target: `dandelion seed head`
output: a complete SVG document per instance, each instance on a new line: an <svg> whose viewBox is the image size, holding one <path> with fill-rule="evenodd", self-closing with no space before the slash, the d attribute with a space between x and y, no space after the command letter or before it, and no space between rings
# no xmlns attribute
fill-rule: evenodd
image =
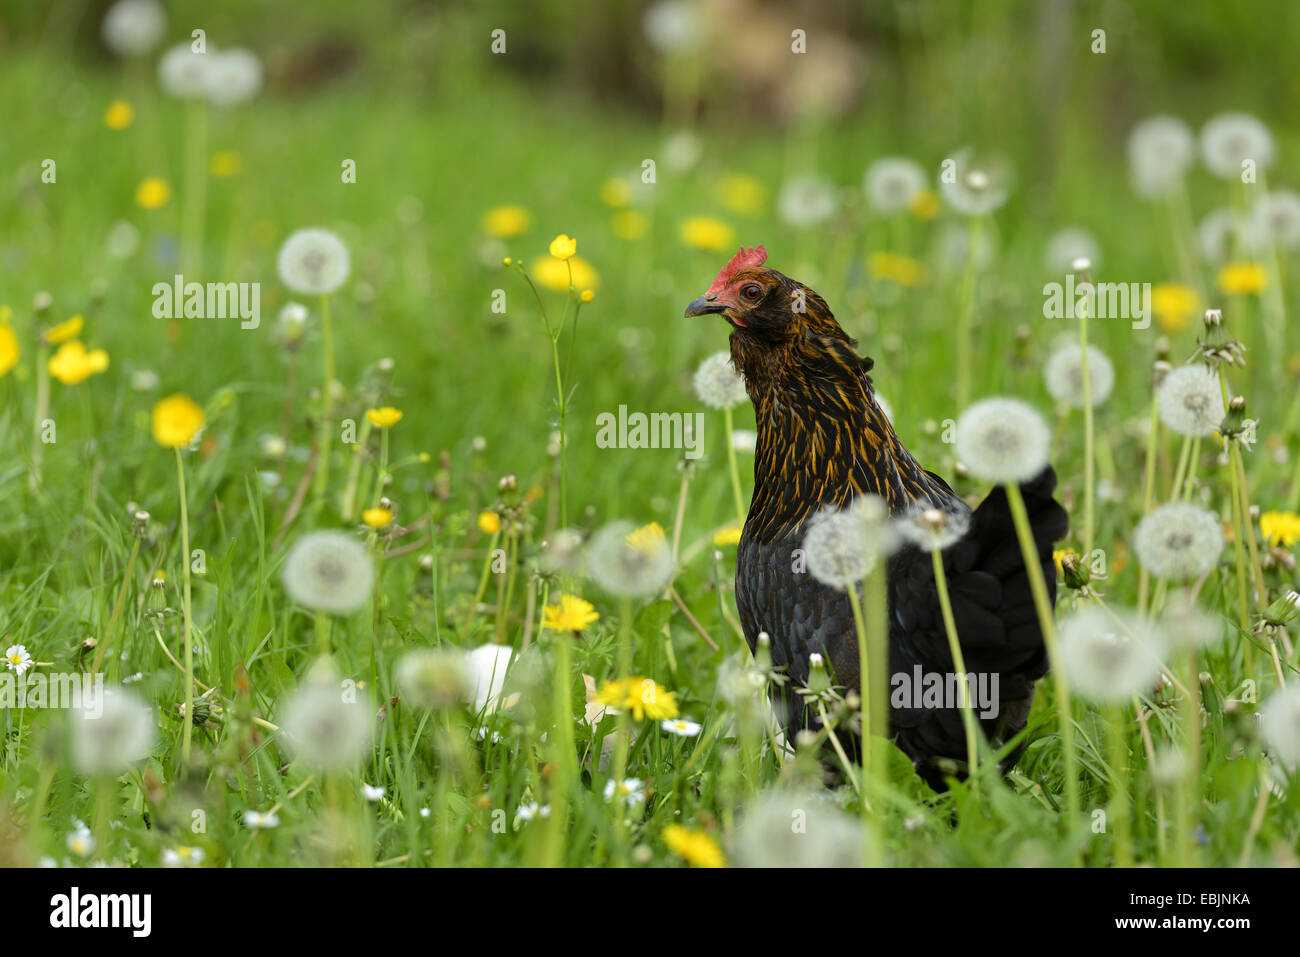
<svg viewBox="0 0 1300 957"><path fill-rule="evenodd" d="M120 0L108 10L101 24L101 35L107 47L119 56L130 57L145 54L154 49L161 40L166 28L166 15L162 5L155 0Z"/></svg>
<svg viewBox="0 0 1300 957"><path fill-rule="evenodd" d="M437 709L449 707L465 699L469 690L470 677L464 654L457 648L419 648L404 654L396 665L395 676L398 687L405 698L418 708Z"/></svg>
<svg viewBox="0 0 1300 957"><path fill-rule="evenodd" d="M1269 167L1274 157L1273 139L1266 126L1254 116L1240 112L1230 112L1215 116L1207 122L1201 130L1200 141L1203 162L1210 172L1222 179L1235 180L1241 178L1243 161L1251 160L1261 169Z"/></svg>
<svg viewBox="0 0 1300 957"><path fill-rule="evenodd" d="M1166 375L1157 392L1157 407L1162 422L1175 433L1186 436L1208 436L1218 429L1226 413L1219 379L1216 374L1201 364L1179 366Z"/></svg>
<svg viewBox="0 0 1300 957"><path fill-rule="evenodd" d="M280 277L287 287L300 294L324 295L336 291L346 280L350 271L350 256L346 246L337 234L321 228L305 228L292 233L281 246L277 264Z"/></svg>
<svg viewBox="0 0 1300 957"><path fill-rule="evenodd" d="M592 578L599 586L612 595L624 597L643 597L658 593L670 583L674 572L674 563L671 549L662 536L638 535L638 529L629 522L616 522L602 528L593 538L587 550L586 565ZM629 536L637 536L633 541L629 541Z"/></svg>
<svg viewBox="0 0 1300 957"><path fill-rule="evenodd" d="M744 377L734 367L729 352L719 351L704 359L697 368L693 381L695 391L700 400L711 408L724 409L733 407L746 401L747 395Z"/></svg>
<svg viewBox="0 0 1300 957"><path fill-rule="evenodd" d="M1180 595L1171 593L1169 606L1162 617L1161 629L1170 647L1187 650L1201 650L1213 648L1221 642L1224 636L1223 620L1220 616L1208 613L1187 601Z"/></svg>
<svg viewBox="0 0 1300 957"><path fill-rule="evenodd" d="M1293 770L1300 764L1300 685L1292 684L1273 693L1264 703L1261 709L1260 730L1271 753L1286 767Z"/></svg>
<svg viewBox="0 0 1300 957"><path fill-rule="evenodd" d="M817 513L810 521L803 542L803 549L807 571L818 581L833 588L846 589L862 581L889 552L895 543L892 530L885 520L883 506L875 496L861 496L847 509Z"/></svg>
<svg viewBox="0 0 1300 957"><path fill-rule="evenodd" d="M206 54L211 58L205 73L207 99L215 105L223 107L232 106L250 99L261 90L263 79L263 69L261 61L252 51L242 48L234 48Z"/></svg>
<svg viewBox="0 0 1300 957"><path fill-rule="evenodd" d="M1182 178L1195 157L1195 138L1190 128L1182 121L1174 117L1161 115L1148 118L1137 124L1129 135L1128 154L1131 179L1134 190L1142 197L1155 197L1166 195Z"/></svg>
<svg viewBox="0 0 1300 957"><path fill-rule="evenodd" d="M1090 605L1061 622L1059 641L1061 666L1071 686L1083 697L1100 702L1120 702L1129 700L1133 695L1151 688L1159 678L1162 670L1161 659L1165 645L1161 632L1138 616L1120 609L1114 610L1117 621L1100 608Z"/></svg>
<svg viewBox="0 0 1300 957"><path fill-rule="evenodd" d="M646 10L643 19L643 26L647 40L659 53L668 55L689 53L699 48L706 35L705 25L702 21L696 4L690 0L661 0Z"/></svg>
<svg viewBox="0 0 1300 957"><path fill-rule="evenodd" d="M96 704L102 703L102 714L95 718L91 709L84 714L74 714L72 721L72 760L77 769L88 775L117 775L148 755L156 739L156 722L153 708L132 690L106 688L96 693Z"/></svg>
<svg viewBox="0 0 1300 957"><path fill-rule="evenodd" d="M1044 258L1048 270L1053 273L1082 273L1101 263L1101 251L1097 240L1086 230L1076 227L1069 227L1058 231L1049 238L1045 251Z"/></svg>
<svg viewBox="0 0 1300 957"><path fill-rule="evenodd" d="M1134 534L1134 549L1141 565L1154 577L1172 580L1195 580L1213 568L1224 545L1223 531L1218 519L1214 514L1193 504L1177 502L1159 507L1140 521Z"/></svg>
<svg viewBox="0 0 1300 957"><path fill-rule="evenodd" d="M170 95L179 99L203 99L208 91L209 56L215 56L216 52L210 45L206 53L195 52L188 41L169 48L159 62L158 73L160 85Z"/></svg>
<svg viewBox="0 0 1300 957"><path fill-rule="evenodd" d="M1064 341L1051 355L1044 368L1046 386L1053 398L1072 407L1084 406L1083 371L1083 350L1077 340ZM1097 346L1089 345L1087 351L1088 377L1091 405L1096 407L1104 403L1113 390L1115 378L1113 363Z"/></svg>
<svg viewBox="0 0 1300 957"><path fill-rule="evenodd" d="M959 541L969 529L970 519L968 513L951 511L937 507L928 502L917 502L894 524L900 537L925 551L943 550Z"/></svg>
<svg viewBox="0 0 1300 957"><path fill-rule="evenodd" d="M1300 244L1300 196L1288 189L1273 190L1256 201L1252 208L1249 223L1249 232L1253 242L1258 247L1262 247L1269 241L1285 248L1293 248Z"/></svg>
<svg viewBox="0 0 1300 957"><path fill-rule="evenodd" d="M735 862L738 866L753 868L836 868L861 866L863 839L860 822L844 813L823 795L804 791L780 791L763 794L753 801L744 812L733 843ZM797 830L791 826L796 819L804 825Z"/></svg>
<svg viewBox="0 0 1300 957"><path fill-rule="evenodd" d="M341 683L322 677L314 677L298 687L290 697L279 723L295 756L310 766L323 770L343 769L352 766L369 748L372 739L374 722L374 707L365 694L355 690L346 697Z"/></svg>
<svg viewBox="0 0 1300 957"><path fill-rule="evenodd" d="M959 459L973 476L998 484L1026 482L1037 476L1047 466L1051 437L1047 424L1035 409L1022 401L1006 398L989 398L975 403L962 413L956 425L956 452Z"/></svg>
<svg viewBox="0 0 1300 957"><path fill-rule="evenodd" d="M986 215L1001 207L1007 199L1010 175L1006 163L1000 159L991 157L977 157L970 148L959 150L953 157L952 176L942 175L939 184L941 193L947 204L963 215L974 217Z"/></svg>
<svg viewBox="0 0 1300 957"><path fill-rule="evenodd" d="M283 571L283 581L290 598L309 608L342 615L358 610L369 599L374 581L374 570L366 548L346 533L333 530L323 530L309 533L299 538L287 556Z"/></svg>
<svg viewBox="0 0 1300 957"><path fill-rule="evenodd" d="M868 168L864 177L864 189L871 209L880 215L889 216L906 210L917 195L926 188L927 178L921 166L912 160L904 157L884 157L873 162Z"/></svg>

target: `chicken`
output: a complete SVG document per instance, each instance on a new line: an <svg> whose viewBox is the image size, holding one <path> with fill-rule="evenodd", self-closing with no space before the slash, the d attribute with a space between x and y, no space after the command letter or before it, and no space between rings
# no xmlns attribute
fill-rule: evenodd
<svg viewBox="0 0 1300 957"><path fill-rule="evenodd" d="M810 521L823 509L842 509L866 493L881 497L894 517L920 505L968 515L969 525L962 538L942 552L966 672L986 676L997 697L979 724L995 746L1012 738L1026 726L1037 679L1046 673L1048 662L1022 556L1004 490L996 487L973 512L942 478L924 469L902 444L874 396L870 358L862 358L819 294L765 265L765 248L741 249L719 273L706 293L686 307L686 317L721 314L731 326L730 353L756 411L755 489L737 552L736 598L746 639L753 652L761 631L770 635L773 664L784 668L790 680L775 693L789 733L816 723L795 690L808 679L810 654L821 653L839 686L857 687L860 661L849 594L819 582L791 559L802 546ZM942 620L930 554L909 543L893 553L886 562L890 676L949 675L955 671ZM966 748L960 710L947 701L937 708L907 696L891 701L889 733L929 783L942 788L945 775L964 767ZM1051 600L1056 601L1052 545L1067 532L1066 513L1052 497L1057 478L1050 467L1021 487Z"/></svg>

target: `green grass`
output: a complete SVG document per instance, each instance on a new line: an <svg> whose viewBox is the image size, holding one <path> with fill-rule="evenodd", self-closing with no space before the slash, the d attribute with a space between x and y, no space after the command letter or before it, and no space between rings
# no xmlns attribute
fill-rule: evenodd
<svg viewBox="0 0 1300 957"><path fill-rule="evenodd" d="M729 858L744 859L742 812L761 791L821 788L814 755L779 762L760 727L720 693L719 673L748 664L750 655L732 626L734 551L710 540L734 515L721 412L706 416L705 459L691 470L675 591L720 649L714 652L668 599L623 604L589 582L539 577L538 544L557 523L557 462L546 450L556 419L553 359L536 301L502 255L533 263L557 233L573 235L601 281L558 347L568 375L568 523L589 532L619 518L673 528L682 482L679 451L598 449L596 415L614 410L701 411L690 381L698 361L726 345L723 322L680 317L730 254L685 248L677 228L691 214L724 218L744 243L766 243L772 265L817 289L870 356L904 442L964 495L985 491L955 469L944 421L955 418L953 340L962 270L938 262L938 233L957 218L885 228L862 209L860 177L871 158L901 152L932 169L960 143L980 137L1006 150L1019 174L1010 202L989 224L999 252L975 283L975 395L1012 394L1053 415L1041 368L1055 338L1075 325L1041 318L1045 240L1063 225L1086 225L1105 249L1099 278L1138 282L1174 279L1172 240L1162 217L1131 196L1122 157L1127 128L1147 112L1177 111L1195 126L1251 89L1241 78L1217 99L1184 88L1109 112L1115 75L1083 56L1071 61L1077 87L1054 104L1017 96L1013 79L962 104L924 93L962 74L957 33L915 60L881 66L879 93L898 97L850 122L755 130L721 116L700 128L704 157L688 172L669 168L656 123L495 70L476 54L480 24L451 18L438 67L412 66L408 47L376 41L371 55L396 59L397 96L381 82L355 78L299 96L272 94L209 120L208 152L232 148L244 159L239 177L207 181L202 279L261 282L262 328L242 331L235 320L155 320L151 286L172 277L184 198L183 111L143 78L71 58L54 43L5 53L0 100L16 106L6 124L0 301L12 306L23 357L1 381L0 635L58 673L89 666L82 641L110 642L104 670L156 706L158 742L148 758L113 780L87 780L68 757L65 714L33 710L3 712L0 860L158 864L166 848L201 847L205 864L679 864L661 834L673 822L713 834ZM1051 681L1040 682L1024 755L1014 773L930 794L896 751L871 804L867 860L903 865L1202 863L1292 863L1300 819L1296 783L1260 805L1255 791L1264 762L1248 702L1231 715L1222 706L1253 678L1261 701L1276 685L1266 653L1235 629L1200 661L1207 715L1191 804L1160 850L1157 795L1173 822L1177 789L1159 790L1129 706L1108 715L1081 700L1074 705L1081 817L1063 821L1064 760ZM406 413L391 432L392 498L402 527L381 567L377 606L332 622L335 668L385 707L371 751L354 770L319 777L253 717L275 724L317 656L313 615L287 599L279 575L288 548L308 527L343 528L337 507L353 456L335 434L330 498L282 527L309 454L320 369L319 302L296 354L279 344L274 316L292 296L274 271L277 248L290 231L314 224L338 231L351 249L352 275L332 303L342 419L388 403ZM1141 516L1150 373L1161 331L1096 320L1089 336L1117 365L1115 393L1096 410L1097 474L1110 491L1097 505L1096 545L1106 553L1108 603L1137 604L1132 532ZM1262 425L1245 465L1251 502L1264 509L1294 507L1292 477L1300 435L1288 328L1285 355L1263 349L1259 301L1221 301L1230 331L1250 342L1250 365L1229 375ZM622 819L601 796L609 771L591 759L619 723L581 724L583 673L599 681L617 674L620 633L631 638L632 673L653 676L704 729L697 739L665 736L653 720L631 725L627 773L649 783L649 801ZM485 718L462 706L427 712L395 699L394 663L411 648L523 642L525 608L535 607L530 644L511 673L520 703ZM149 436L152 404L180 390L206 407L203 449L185 455L190 543L207 557L193 584L196 677L229 701L194 732L193 765L180 761L184 682L154 633L182 663L179 508L174 457ZM110 369L77 386L51 386L57 441L43 448L42 483L31 485L38 332L76 312L85 315L84 341L109 351ZM543 596L579 591L602 617L571 642L567 692L577 754L561 754L553 700L556 642L535 628ZM521 512L521 538L503 580L489 573L481 611L466 625L492 542L475 524L507 473L544 494ZM799 231L779 222L771 201L785 175L815 167L855 197L836 224ZM659 157L648 236L630 243L614 237L598 184ZM1080 547L1084 434L1079 413L1055 416L1054 460ZM867 277L866 255L890 247L926 262L926 281L912 290ZM763 211L744 217L720 206L715 184L731 171L756 176L770 193ZM1204 442L1192 498L1230 520L1229 473ZM1237 575L1230 545L1200 594L1201 607L1236 622ZM525 205L533 226L505 244L489 243L478 223L490 206ZM1165 688L1146 700L1155 745L1182 741L1177 693ZM260 437L279 434L290 398L290 451L278 487L258 476L281 467L261 452ZM1197 169L1189 180L1196 215L1229 202L1227 187ZM165 176L174 194L162 210L139 210L132 196L145 175ZM1120 787L1131 802L1128 840L1094 828ZM120 219L139 229L139 248L124 260L107 255L105 237ZM99 119L119 95L137 107L134 126L114 134ZM514 823L521 803L556 803L562 791L570 816ZM1179 445L1160 434L1157 501L1167 496ZM65 848L77 820L101 836L90 859ZM1271 596L1295 585L1295 573L1276 561L1264 570ZM152 517L128 578L134 508ZM824 791L851 818L863 810L850 785ZM1191 355L1198 327L1170 336L1172 362ZM242 813L276 807L279 827L252 831ZM1273 123L1281 156L1293 156L1300 130ZM29 303L43 289L55 300L48 317L34 317ZM360 475L373 484L379 441L372 437ZM1055 109L1044 149L1033 106ZM563 294L541 292L553 319L565 308ZM156 372L157 387L134 389L133 373ZM361 782L387 789L377 804L362 799ZM356 160L357 183L340 182L342 160ZM44 158L57 160L57 182L40 182ZM737 428L754 427L748 405L735 410ZM1286 258L1286 291L1297 289L1294 257ZM492 313L495 289L506 290L507 313ZM107 631L124 580L124 611ZM740 459L746 501L751 461Z"/></svg>

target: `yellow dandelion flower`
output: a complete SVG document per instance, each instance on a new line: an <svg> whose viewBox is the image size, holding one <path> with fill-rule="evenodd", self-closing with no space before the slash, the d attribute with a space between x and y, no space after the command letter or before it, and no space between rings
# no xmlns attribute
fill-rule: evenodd
<svg viewBox="0 0 1300 957"><path fill-rule="evenodd" d="M222 150L214 153L210 159L209 171L212 176L219 178L230 178L238 175L243 170L243 160L239 153L227 150Z"/></svg>
<svg viewBox="0 0 1300 957"><path fill-rule="evenodd" d="M665 534L661 525L657 522L651 522L632 531L625 538L627 545L633 549L647 553L654 553L665 544Z"/></svg>
<svg viewBox="0 0 1300 957"><path fill-rule="evenodd" d="M590 289L584 289L579 296L580 301L585 304L593 301L595 296L594 291Z"/></svg>
<svg viewBox="0 0 1300 957"><path fill-rule="evenodd" d="M189 445L205 424L205 416L202 408L186 395L178 393L167 397L156 403L152 411L152 434L156 442L165 447L172 448L182 448Z"/></svg>
<svg viewBox="0 0 1300 957"><path fill-rule="evenodd" d="M137 188L135 195L135 201L142 209L151 210L160 208L169 202L171 195L170 185L164 179L157 177L148 177L141 182Z"/></svg>
<svg viewBox="0 0 1300 957"><path fill-rule="evenodd" d="M680 236L684 244L692 248L710 252L721 252L727 250L736 243L734 230L724 222L713 218L697 216L689 218L682 223L680 229Z"/></svg>
<svg viewBox="0 0 1300 957"><path fill-rule="evenodd" d="M726 860L718 843L709 835L703 831L690 829L678 824L669 824L662 830L661 836L666 846L693 866L705 868L726 868Z"/></svg>
<svg viewBox="0 0 1300 957"><path fill-rule="evenodd" d="M721 529L714 534L713 539L713 544L720 547L738 545L741 537L742 531L741 527L737 524L731 524Z"/></svg>
<svg viewBox="0 0 1300 957"><path fill-rule="evenodd" d="M84 328L84 320L81 314L76 314L68 319L46 330L42 337L47 345L59 345L74 339L78 337Z"/></svg>
<svg viewBox="0 0 1300 957"><path fill-rule="evenodd" d="M1151 290L1151 309L1162 331L1173 334L1178 333L1187 328L1190 319L1200 311L1200 299L1198 294L1193 288L1181 283L1166 282L1157 284Z"/></svg>
<svg viewBox="0 0 1300 957"><path fill-rule="evenodd" d="M390 428L403 418L403 412L395 407L385 406L367 410L366 415L369 422L374 426L381 429Z"/></svg>
<svg viewBox="0 0 1300 957"><path fill-rule="evenodd" d="M1077 556L1074 550L1069 548L1059 549L1053 551L1053 559L1058 579L1064 575L1063 567L1063 560L1066 556L1073 555Z"/></svg>
<svg viewBox="0 0 1300 957"><path fill-rule="evenodd" d="M880 251L869 254L867 265L869 274L874 278L892 281L909 288L919 285L925 279L925 268L919 261L907 256L887 251Z"/></svg>
<svg viewBox="0 0 1300 957"><path fill-rule="evenodd" d="M1222 292L1233 295L1247 295L1258 294L1266 285L1267 277L1264 267L1258 264L1247 262L1237 262L1224 265L1218 275L1218 287Z"/></svg>
<svg viewBox="0 0 1300 957"><path fill-rule="evenodd" d="M634 210L624 210L615 214L611 222L611 230L617 238L627 241L634 241L645 235L648 230L649 222L647 217L641 212Z"/></svg>
<svg viewBox="0 0 1300 957"><path fill-rule="evenodd" d="M927 187L915 192L908 205L908 212L916 219L923 222L935 219L941 210L940 200L935 192Z"/></svg>
<svg viewBox="0 0 1300 957"><path fill-rule="evenodd" d="M362 516L364 523L372 528L378 529L383 528L390 524L393 518L393 510L381 507L373 507L364 510Z"/></svg>
<svg viewBox="0 0 1300 957"><path fill-rule="evenodd" d="M550 243L549 250L551 256L560 261L568 260L576 255L577 243L576 238L571 238L566 234L560 234Z"/></svg>
<svg viewBox="0 0 1300 957"><path fill-rule="evenodd" d="M107 128L116 131L124 130L132 125L134 118L134 110L130 103L121 99L115 99L108 104L104 114L103 120Z"/></svg>
<svg viewBox="0 0 1300 957"><path fill-rule="evenodd" d="M614 679L606 681L593 700L597 704L630 711L635 721L643 721L648 717L653 720L664 720L676 717L678 713L674 692L669 692L652 679L642 676L633 676L624 680Z"/></svg>
<svg viewBox="0 0 1300 957"><path fill-rule="evenodd" d="M47 366L49 373L60 382L69 386L78 384L93 375L105 371L109 363L108 353L104 349L87 350L84 344L77 339L61 344L57 351L49 360Z"/></svg>
<svg viewBox="0 0 1300 957"><path fill-rule="evenodd" d="M499 239L509 239L518 237L527 231L531 224L531 217L526 209L517 205L503 205L490 208L482 217L482 229L489 236Z"/></svg>
<svg viewBox="0 0 1300 957"><path fill-rule="evenodd" d="M20 357L20 346L18 338L11 326L6 322L0 324L0 376L5 375L17 365Z"/></svg>
<svg viewBox="0 0 1300 957"><path fill-rule="evenodd" d="M752 215L761 211L765 204L767 192L762 183L754 177L743 174L729 174L722 179L718 187L718 198L724 207L733 212L744 215Z"/></svg>
<svg viewBox="0 0 1300 957"><path fill-rule="evenodd" d="M577 288L598 288L600 279L594 268L585 260L575 255L565 261L547 256L540 259L533 263L530 273L536 284L552 291L565 292L570 288L570 269L572 273L572 285Z"/></svg>
<svg viewBox="0 0 1300 957"><path fill-rule="evenodd" d="M581 631L600 618L592 604L577 596L569 594L562 594L559 605L546 605L541 628L561 631Z"/></svg>
<svg viewBox="0 0 1300 957"><path fill-rule="evenodd" d="M477 526L480 531L486 534L493 535L500 531L501 525L500 517L495 511L489 510L482 510L477 517Z"/></svg>
<svg viewBox="0 0 1300 957"><path fill-rule="evenodd" d="M625 179L614 177L606 179L600 186L600 200L606 205L612 208L619 208L627 206L631 201L632 194L630 185Z"/></svg>
<svg viewBox="0 0 1300 957"><path fill-rule="evenodd" d="M1300 541L1300 516L1293 512L1271 510L1260 515L1260 530L1270 545L1289 548Z"/></svg>

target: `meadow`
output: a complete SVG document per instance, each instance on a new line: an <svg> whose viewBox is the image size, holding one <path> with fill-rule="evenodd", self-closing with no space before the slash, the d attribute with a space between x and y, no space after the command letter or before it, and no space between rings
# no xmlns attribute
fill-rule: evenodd
<svg viewBox="0 0 1300 957"><path fill-rule="evenodd" d="M165 38L138 56L106 51L96 4L7 11L0 90L6 108L0 254L0 635L8 676L103 676L102 716L1 700L0 861L9 866L1063 866L1295 866L1300 833L1295 547L1300 541L1300 342L1292 322L1300 242L1295 91L1262 86L1255 63L1295 36L1293 12L1261 26L1215 20L1180 38L1166 3L1139 15L1086 4L1044 55L1011 56L1048 39L993 13L907 25L907 4L879 16L891 28L862 102L838 118L814 94L787 119L741 112L723 77L681 68L703 55L663 25L646 46L640 9L617 29L663 101L653 110L612 103L564 72L584 25L564 14L383 7L371 19L339 2L312 8L169 4ZM754 412L696 382L701 364L728 346L718 317L682 318L738 246L759 243L774 267L819 291L866 355L899 435L920 461L974 501L989 489L955 454L954 421L977 398L1015 396L1043 415L1072 528L1061 548L1056 619L1064 662L1040 682L1020 762L931 791L896 748L871 775L827 757L825 735L786 742L763 702L773 676L739 634L733 591L737 539L752 485ZM1139 284L1122 317L1051 316L1045 285L1067 279ZM237 61L220 82L157 69L167 49L190 49L191 22L217 53L242 46L261 53L255 84ZM677 449L601 438L619 408L701 424ZM182 282L257 285L257 315L185 315ZM365 68L315 77L296 53L327 32L361 35ZM1206 36L1231 38L1217 72L1192 70ZM873 163L906 156L903 186L870 185ZM1106 52L1095 52L1094 22L1111 25ZM1243 112L1219 137L1210 121Z"/></svg>

